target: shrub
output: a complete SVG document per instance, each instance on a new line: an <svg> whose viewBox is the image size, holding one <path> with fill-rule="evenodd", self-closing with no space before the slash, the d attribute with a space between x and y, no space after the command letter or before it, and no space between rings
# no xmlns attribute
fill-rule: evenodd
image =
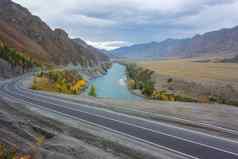
<svg viewBox="0 0 238 159"><path fill-rule="evenodd" d="M142 93L150 97L153 93L155 89L154 88L154 82L150 81L147 81L143 83L143 88Z"/></svg>
<svg viewBox="0 0 238 159"><path fill-rule="evenodd" d="M39 146L44 144L45 140L45 136L41 135L37 137L36 140L36 144Z"/></svg>
<svg viewBox="0 0 238 159"><path fill-rule="evenodd" d="M172 77L171 79L170 77L167 82L170 83L174 82L173 81Z"/></svg>
<svg viewBox="0 0 238 159"><path fill-rule="evenodd" d="M88 94L90 96L96 97L97 96L96 93L96 87L93 85L92 85Z"/></svg>
<svg viewBox="0 0 238 159"><path fill-rule="evenodd" d="M129 79L131 80L128 80L127 84L128 82L128 87L132 89L136 89L136 84L135 80Z"/></svg>
<svg viewBox="0 0 238 159"><path fill-rule="evenodd" d="M161 94L160 96L160 100L165 101L169 101L169 96L165 94Z"/></svg>
<svg viewBox="0 0 238 159"><path fill-rule="evenodd" d="M238 106L238 101L228 101L224 103L230 105L234 106Z"/></svg>
<svg viewBox="0 0 238 159"><path fill-rule="evenodd" d="M196 102L198 101L189 97L186 97L180 96L179 95L175 97L176 101L187 102Z"/></svg>
<svg viewBox="0 0 238 159"><path fill-rule="evenodd" d="M6 145L1 144L0 147L0 158L3 159L13 159L17 158L17 153L15 148L13 149L8 149L4 146Z"/></svg>
<svg viewBox="0 0 238 159"><path fill-rule="evenodd" d="M173 95L169 95L168 97L169 101L176 101L176 97Z"/></svg>
<svg viewBox="0 0 238 159"><path fill-rule="evenodd" d="M39 90L43 90L47 91L58 92L68 94L78 94L82 92L80 91L87 87L87 81L83 80L81 75L74 71L50 71L46 73L40 73L38 76L34 78L32 86L32 89Z"/></svg>
<svg viewBox="0 0 238 159"><path fill-rule="evenodd" d="M151 97L153 93L154 89L155 90L154 86L154 82L152 80L152 76L154 73L154 72L148 69L144 69L140 67L139 67L135 64L130 64L126 66L128 67L127 68L128 84L129 88L134 89L139 89L143 92L141 93L149 97Z"/></svg>
<svg viewBox="0 0 238 159"><path fill-rule="evenodd" d="M199 96L198 98L198 102L203 103L209 103L210 102L210 98L207 96Z"/></svg>
<svg viewBox="0 0 238 159"><path fill-rule="evenodd" d="M86 81L84 80L80 80L76 81L77 82L73 85L72 85L70 89L76 94L81 92L80 91L84 88L85 88L86 84Z"/></svg>

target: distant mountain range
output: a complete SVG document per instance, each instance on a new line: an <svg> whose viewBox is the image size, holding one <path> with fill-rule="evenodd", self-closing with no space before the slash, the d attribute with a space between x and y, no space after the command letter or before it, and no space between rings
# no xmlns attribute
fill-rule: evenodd
<svg viewBox="0 0 238 159"><path fill-rule="evenodd" d="M43 63L60 65L73 64L95 65L103 61L110 60L105 54L92 47L87 46L85 42L76 42L68 37L68 35L65 31L61 29L57 29L53 30L44 22L38 17L33 15L25 8L15 3L10 0L0 0L0 41L10 47L14 48L30 57Z"/></svg>
<svg viewBox="0 0 238 159"><path fill-rule="evenodd" d="M234 57L229 59L224 59L223 62L228 63L238 63L238 55Z"/></svg>
<svg viewBox="0 0 238 159"><path fill-rule="evenodd" d="M178 57L189 57L212 56L216 56L229 57L234 55L238 55L238 26L233 28L220 30L206 33L202 35L197 35L191 38L183 39L168 39L164 41L160 42L153 42L144 44L140 44L127 47L124 47L117 49L111 51L111 55L115 58L145 58Z"/></svg>

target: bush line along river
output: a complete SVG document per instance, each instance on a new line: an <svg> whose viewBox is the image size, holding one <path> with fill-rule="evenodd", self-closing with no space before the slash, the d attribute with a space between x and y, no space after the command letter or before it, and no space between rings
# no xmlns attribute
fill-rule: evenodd
<svg viewBox="0 0 238 159"><path fill-rule="evenodd" d="M139 100L143 98L138 96L137 96L130 92L127 86L126 79L127 81L126 71L126 67L123 65L116 63L114 63L110 69L109 69L107 74L101 77L94 79L89 82L90 86L89 88L93 85L96 87L97 97L105 98L109 98L123 100Z"/></svg>

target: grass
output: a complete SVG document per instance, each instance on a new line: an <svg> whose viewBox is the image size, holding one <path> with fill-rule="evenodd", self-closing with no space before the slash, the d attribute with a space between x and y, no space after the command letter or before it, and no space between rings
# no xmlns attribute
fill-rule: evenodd
<svg viewBox="0 0 238 159"><path fill-rule="evenodd" d="M162 89L167 90L176 94L176 101L196 102L207 103L212 102L225 104L232 105L238 105L236 94L237 96L238 89L238 63L224 63L216 61L208 60L201 60L205 62L203 62L199 59L172 59L168 60L158 60L136 61L137 65L145 69L149 69L155 72L156 76L154 77L156 84L156 89ZM194 86L195 90L191 90ZM202 87L198 88L199 84ZM186 98L183 96L189 96Z"/></svg>
<svg viewBox="0 0 238 159"><path fill-rule="evenodd" d="M184 79L193 80L203 80L201 81L214 80L230 82L238 82L238 64L232 63L216 63L208 62L206 63L196 62L195 63L193 59L179 59L175 60L170 60L156 61L152 61L138 62L139 65L152 70L162 75L166 75Z"/></svg>
<svg viewBox="0 0 238 159"><path fill-rule="evenodd" d="M153 77L154 71L142 67L138 67L138 65L134 64L128 64L127 67L127 75L129 79L127 82L128 84L128 88L133 89L139 89L144 96L150 99L165 101L173 101L192 102L197 102L197 100L193 99L192 98L179 95L176 95L168 92L164 90L159 90L155 88L155 83ZM169 78L167 82L169 83L173 82L173 78Z"/></svg>

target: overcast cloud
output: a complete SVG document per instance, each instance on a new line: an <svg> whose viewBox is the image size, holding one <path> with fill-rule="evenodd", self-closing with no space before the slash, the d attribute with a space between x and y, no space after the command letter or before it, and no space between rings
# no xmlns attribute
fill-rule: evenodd
<svg viewBox="0 0 238 159"><path fill-rule="evenodd" d="M180 38L189 37L199 33L201 33L226 27L232 27L238 24L238 0L156 0L33 0L13 0L16 2L26 7L34 14L39 16L53 28L57 28L59 27L65 29L71 37L79 37L85 40L90 44L100 48L108 49L112 49L137 43L141 43L153 41L160 41L169 38Z"/></svg>

